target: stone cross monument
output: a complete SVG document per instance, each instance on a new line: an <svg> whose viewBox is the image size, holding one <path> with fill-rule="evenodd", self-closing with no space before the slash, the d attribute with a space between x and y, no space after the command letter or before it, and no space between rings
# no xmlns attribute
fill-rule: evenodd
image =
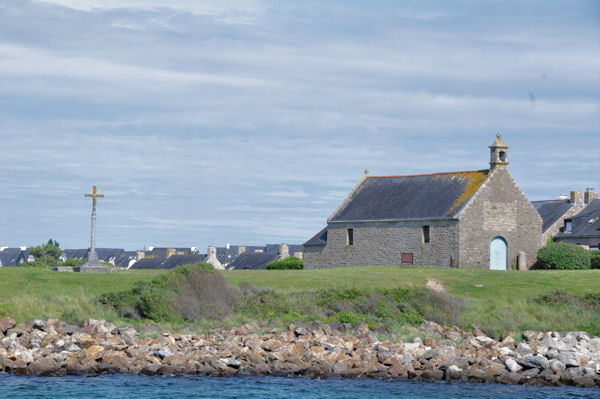
<svg viewBox="0 0 600 399"><path fill-rule="evenodd" d="M97 253L95 249L95 241L96 219L96 208L97 198L104 197L104 194L98 194L97 191L96 186L93 186L93 192L90 194L85 194L85 197L91 197L93 201L92 202L91 227L91 245L87 258L87 263L93 263L98 264L100 263L98 257Z"/></svg>
<svg viewBox="0 0 600 399"><path fill-rule="evenodd" d="M109 267L99 261L98 255L96 251L95 242L96 218L96 208L97 198L104 197L104 194L98 194L97 191L96 186L93 186L93 192L90 194L85 194L85 197L91 197L93 201L92 204L91 227L91 246L88 252L86 262L76 268L77 271L89 273L104 273L118 271L118 268Z"/></svg>

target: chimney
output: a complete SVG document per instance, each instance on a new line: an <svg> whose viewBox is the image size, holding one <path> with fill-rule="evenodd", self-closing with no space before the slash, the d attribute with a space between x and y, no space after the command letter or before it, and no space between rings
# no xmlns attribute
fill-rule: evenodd
<svg viewBox="0 0 600 399"><path fill-rule="evenodd" d="M578 206L582 205L584 202L584 193L580 191L571 191L570 196L570 202Z"/></svg>
<svg viewBox="0 0 600 399"><path fill-rule="evenodd" d="M599 198L598 193L594 191L594 188L586 188L586 190L584 194L584 202L585 204L589 204L591 201Z"/></svg>
<svg viewBox="0 0 600 399"><path fill-rule="evenodd" d="M171 258L170 257L177 254L176 249L174 248L167 248L166 255L167 258Z"/></svg>
<svg viewBox="0 0 600 399"><path fill-rule="evenodd" d="M216 247L212 246L209 246L207 250L208 257L211 258L217 258L217 251Z"/></svg>
<svg viewBox="0 0 600 399"><path fill-rule="evenodd" d="M216 269L220 270L224 270L224 268L220 261L217 258L217 248L213 246L209 246L207 250L207 254L208 256L206 262L210 264Z"/></svg>
<svg viewBox="0 0 600 399"><path fill-rule="evenodd" d="M294 252L294 257L298 258L299 259L303 259L303 252L299 251L295 251L297 252Z"/></svg>
<svg viewBox="0 0 600 399"><path fill-rule="evenodd" d="M151 245L151 246L148 247L148 251L152 252L153 251L155 247Z"/></svg>
<svg viewBox="0 0 600 399"><path fill-rule="evenodd" d="M138 261L145 258L145 252L143 251L137 251L136 254L136 261Z"/></svg>
<svg viewBox="0 0 600 399"><path fill-rule="evenodd" d="M20 250L22 251L26 251L27 249L27 247L25 246L20 246ZM597 193L596 196L597 198Z"/></svg>
<svg viewBox="0 0 600 399"><path fill-rule="evenodd" d="M246 248L245 246L238 246L236 249L236 256L238 256L243 253L245 252Z"/></svg>
<svg viewBox="0 0 600 399"><path fill-rule="evenodd" d="M288 257L289 257L289 246L285 244L281 244L279 248L279 259L284 259Z"/></svg>

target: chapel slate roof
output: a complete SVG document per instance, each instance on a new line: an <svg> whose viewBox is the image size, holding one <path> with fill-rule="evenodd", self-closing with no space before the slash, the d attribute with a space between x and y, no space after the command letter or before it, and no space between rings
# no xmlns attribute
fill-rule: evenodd
<svg viewBox="0 0 600 399"><path fill-rule="evenodd" d="M565 214L573 205L573 203L567 199L565 200L551 200L533 201L531 202L538 212L543 219L542 232L544 232Z"/></svg>
<svg viewBox="0 0 600 399"><path fill-rule="evenodd" d="M266 264L273 261L277 259L277 253L268 252L254 252L250 253L243 253L238 256L228 265L227 270L240 270L244 269L247 270L249 269L254 270L262 270L266 269Z"/></svg>
<svg viewBox="0 0 600 399"><path fill-rule="evenodd" d="M325 227L314 236L305 243L304 244L305 246L316 245L326 245L327 243L327 227Z"/></svg>
<svg viewBox="0 0 600 399"><path fill-rule="evenodd" d="M576 237L600 237L600 200L596 199L593 200L582 210L578 214L571 218L572 224L572 231L569 233L561 231L555 236L559 238Z"/></svg>
<svg viewBox="0 0 600 399"><path fill-rule="evenodd" d="M328 220L332 222L367 220L389 220L443 218L454 218L487 179L490 171L486 170L440 173L417 175L395 176L368 176L364 180L351 195L348 201Z"/></svg>

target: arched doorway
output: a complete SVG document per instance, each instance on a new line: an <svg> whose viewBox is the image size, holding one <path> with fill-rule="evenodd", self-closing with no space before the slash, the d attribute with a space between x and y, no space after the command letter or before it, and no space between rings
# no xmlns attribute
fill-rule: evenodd
<svg viewBox="0 0 600 399"><path fill-rule="evenodd" d="M490 246L490 270L507 270L507 244L503 237L497 236L491 241Z"/></svg>

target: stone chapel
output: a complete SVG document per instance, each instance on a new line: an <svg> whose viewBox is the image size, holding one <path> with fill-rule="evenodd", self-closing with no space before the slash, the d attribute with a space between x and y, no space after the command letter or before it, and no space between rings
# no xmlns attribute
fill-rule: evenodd
<svg viewBox="0 0 600 399"><path fill-rule="evenodd" d="M508 148L499 133L490 147L490 169L411 175L372 176L367 172L327 220L327 226L304 244L304 269L340 267L380 265L425 265L429 266L504 270L529 268L535 261L538 250L542 244L542 219L508 172Z"/></svg>

